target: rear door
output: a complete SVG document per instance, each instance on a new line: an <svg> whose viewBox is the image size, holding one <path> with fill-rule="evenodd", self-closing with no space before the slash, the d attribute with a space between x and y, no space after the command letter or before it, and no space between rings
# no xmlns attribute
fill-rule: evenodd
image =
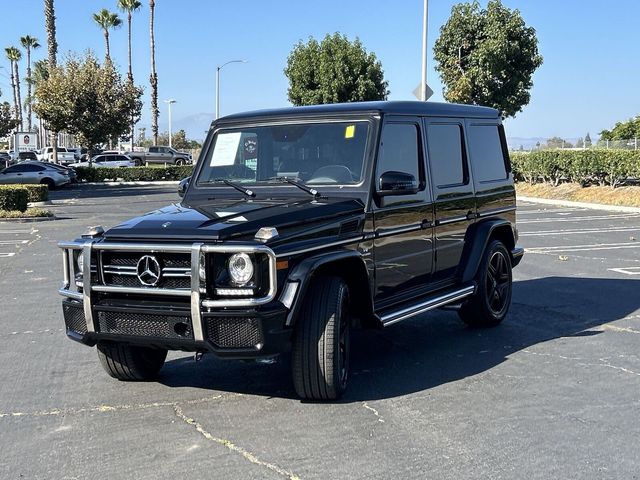
<svg viewBox="0 0 640 480"><path fill-rule="evenodd" d="M431 185L434 193L435 213L435 269L433 281L444 286L454 282L454 277L462 256L467 228L474 223L477 214L474 188L469 165L464 132L464 120L453 118L430 118L425 120Z"/></svg>
<svg viewBox="0 0 640 480"><path fill-rule="evenodd" d="M393 303L393 299L426 290L432 270L433 262L433 213L430 188L426 180L426 168L424 150L424 141L420 119L416 117L385 117L382 129L375 174L377 188L379 188L379 178L386 171L396 171L412 174L418 182L419 190L417 194L402 195L377 198L374 204L374 218L375 234L374 247L377 308L387 303Z"/></svg>

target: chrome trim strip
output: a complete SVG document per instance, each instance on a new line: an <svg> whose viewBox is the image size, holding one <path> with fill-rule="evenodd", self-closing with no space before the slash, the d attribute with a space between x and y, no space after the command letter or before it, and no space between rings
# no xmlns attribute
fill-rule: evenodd
<svg viewBox="0 0 640 480"><path fill-rule="evenodd" d="M455 223L460 221L464 221L468 220L467 216L465 215L460 215L462 216L451 217L443 219L436 220L436 226L446 225L448 224Z"/></svg>
<svg viewBox="0 0 640 480"><path fill-rule="evenodd" d="M464 298L473 294L476 287L473 285L456 291L440 296L410 307L407 307L398 311L382 316L381 320L384 326L388 326L406 319L418 314L437 308Z"/></svg>
<svg viewBox="0 0 640 480"><path fill-rule="evenodd" d="M58 290L58 293L62 296L70 298L81 301L83 300L83 293L82 293L71 291L67 289L62 288Z"/></svg>
<svg viewBox="0 0 640 480"><path fill-rule="evenodd" d="M91 281L91 259L92 247L95 240L91 239L92 240L86 240L81 254L83 255L83 305L88 334L89 333L95 332L93 317L91 295L92 290Z"/></svg>
<svg viewBox="0 0 640 480"><path fill-rule="evenodd" d="M478 215L478 217L484 217L496 214L505 213L509 212L516 211L516 206L510 206L512 207L507 207L488 210L480 212L479 210Z"/></svg>
<svg viewBox="0 0 640 480"><path fill-rule="evenodd" d="M137 272L135 271L115 271L104 269L103 270L103 274L117 275L128 276L137 276Z"/></svg>
<svg viewBox="0 0 640 480"><path fill-rule="evenodd" d="M278 253L277 256L278 258L294 256L297 255L310 252L315 250L319 250L354 243L359 243L365 240L365 236L360 236L360 237L324 244L287 252Z"/></svg>
<svg viewBox="0 0 640 480"><path fill-rule="evenodd" d="M379 231L381 230L376 230L375 234L375 238L381 238L397 234L406 233L414 231L418 231L423 229L422 224L418 224L402 227ZM429 228L431 227L426 227Z"/></svg>
<svg viewBox="0 0 640 480"><path fill-rule="evenodd" d="M67 249L80 250L82 249L84 244L81 242L70 242L60 241L62 242L58 242L57 246L62 249Z"/></svg>
<svg viewBox="0 0 640 480"><path fill-rule="evenodd" d="M62 290L67 290L70 285L70 274L69 267L70 269L69 260L69 249L62 249L63 259L63 279Z"/></svg>
<svg viewBox="0 0 640 480"><path fill-rule="evenodd" d="M203 243L194 243L191 248L191 289L189 293L191 299L190 303L191 311L192 327L195 341L204 341L203 328L201 314L200 285L200 277L199 272L201 253L203 249Z"/></svg>
<svg viewBox="0 0 640 480"><path fill-rule="evenodd" d="M165 289L148 287L124 287L108 285L95 285L91 287L94 292L109 293L141 294L150 295L180 296L184 296L188 297L191 294L189 289Z"/></svg>
<svg viewBox="0 0 640 480"><path fill-rule="evenodd" d="M110 243L102 242L94 245L95 250L115 250L152 253L158 252L173 253L190 253L192 246L191 244L159 244L137 243Z"/></svg>
<svg viewBox="0 0 640 480"><path fill-rule="evenodd" d="M137 267L136 266L132 266L116 265L110 264L108 265L103 265L103 270L106 269L120 270L127 271L136 271Z"/></svg>

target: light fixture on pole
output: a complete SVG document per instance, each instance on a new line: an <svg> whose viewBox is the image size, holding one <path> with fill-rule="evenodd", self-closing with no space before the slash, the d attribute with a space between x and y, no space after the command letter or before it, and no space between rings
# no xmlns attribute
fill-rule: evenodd
<svg viewBox="0 0 640 480"><path fill-rule="evenodd" d="M215 119L218 119L220 115L220 70L225 66L232 63L247 63L247 60L231 60L221 65L216 67L216 108Z"/></svg>
<svg viewBox="0 0 640 480"><path fill-rule="evenodd" d="M170 100L164 100L164 102L168 104L168 108L169 128L169 146L171 149L172 145L172 122L171 109L171 105L177 101L173 99L168 99Z"/></svg>

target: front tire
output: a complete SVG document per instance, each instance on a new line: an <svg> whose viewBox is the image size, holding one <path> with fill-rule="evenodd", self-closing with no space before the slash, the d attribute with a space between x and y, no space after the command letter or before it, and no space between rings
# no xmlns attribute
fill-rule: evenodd
<svg viewBox="0 0 640 480"><path fill-rule="evenodd" d="M54 190L55 188L55 183L52 179L48 178L44 178L40 183L46 185L49 191L50 190Z"/></svg>
<svg viewBox="0 0 640 480"><path fill-rule="evenodd" d="M151 380L155 378L162 367L167 355L167 350L136 346L112 342L103 341L98 343L97 347L98 355L101 364L104 369L110 376L119 380L128 381L142 381Z"/></svg>
<svg viewBox="0 0 640 480"><path fill-rule="evenodd" d="M177 166L181 166L185 165L185 160L181 159L177 159L175 162L176 167Z"/></svg>
<svg viewBox="0 0 640 480"><path fill-rule="evenodd" d="M304 399L327 401L339 398L346 390L349 368L350 340L349 294L347 284L340 277L318 277L310 287L296 322L293 344L292 361L292 370L294 386L297 394Z"/></svg>
<svg viewBox="0 0 640 480"><path fill-rule="evenodd" d="M488 245L475 278L477 286L476 292L458 311L460 318L468 325L474 327L488 327L495 326L502 322L508 312L511 301L512 289L512 275L511 256L502 242L495 240Z"/></svg>

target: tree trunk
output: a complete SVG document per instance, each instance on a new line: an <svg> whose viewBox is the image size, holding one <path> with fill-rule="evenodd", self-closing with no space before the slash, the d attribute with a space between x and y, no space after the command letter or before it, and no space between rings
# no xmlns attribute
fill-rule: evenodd
<svg viewBox="0 0 640 480"><path fill-rule="evenodd" d="M17 107L18 105L17 115L19 123L20 130L23 131L24 129L23 119L22 112L22 104L20 87L19 66L18 61L14 62L15 74L16 89L17 95Z"/></svg>
<svg viewBox="0 0 640 480"><path fill-rule="evenodd" d="M14 113L16 121L19 121L19 106L18 102L16 82L15 75L15 64L14 60L10 60L11 76L11 85L13 94L14 108Z"/></svg>
<svg viewBox="0 0 640 480"><path fill-rule="evenodd" d="M158 118L159 114L158 103L158 85L155 60L155 48L154 25L155 0L149 0L150 14L150 40L151 62L150 84L152 89L151 96L152 129L154 145L157 145L158 139Z"/></svg>
<svg viewBox="0 0 640 480"><path fill-rule="evenodd" d="M57 47L56 34L54 4L54 0L44 0L44 9L46 26L48 47L48 59L49 67L52 68L56 66Z"/></svg>
<svg viewBox="0 0 640 480"><path fill-rule="evenodd" d="M28 127L28 131L31 132L32 130L32 90L31 65L31 48L27 46L27 86L28 90L27 95L27 111Z"/></svg>
<svg viewBox="0 0 640 480"><path fill-rule="evenodd" d="M109 33L107 28L105 28L104 31L105 45L106 51L105 58L105 62L109 60L110 60L110 56L109 39Z"/></svg>

